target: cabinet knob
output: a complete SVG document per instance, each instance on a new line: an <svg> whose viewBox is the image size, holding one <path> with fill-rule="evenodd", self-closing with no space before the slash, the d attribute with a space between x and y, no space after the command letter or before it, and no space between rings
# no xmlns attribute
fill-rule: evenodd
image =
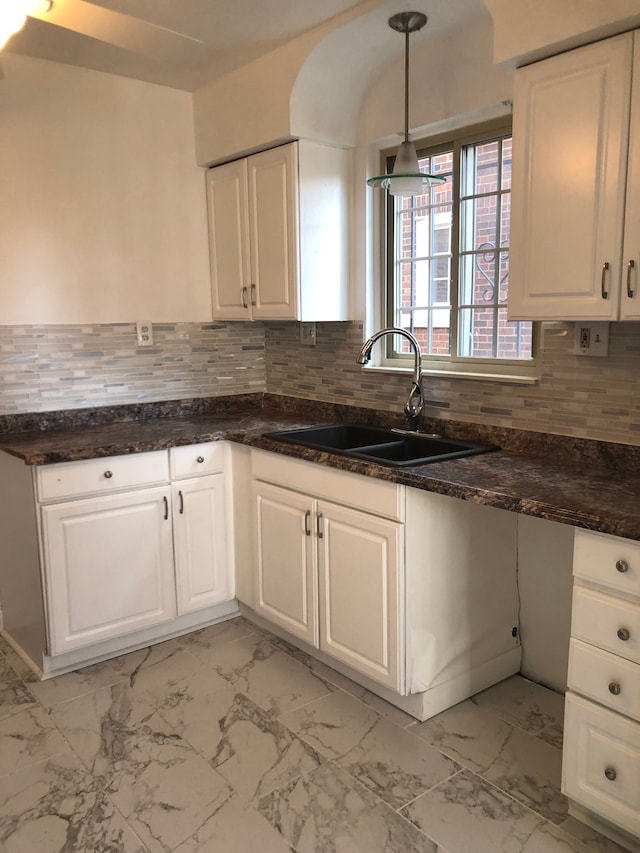
<svg viewBox="0 0 640 853"><path fill-rule="evenodd" d="M604 769L604 774L607 780L614 781L617 777L617 773L614 767L608 767Z"/></svg>
<svg viewBox="0 0 640 853"><path fill-rule="evenodd" d="M198 456L196 461L199 463L204 463L204 461L205 461L203 456Z"/></svg>
<svg viewBox="0 0 640 853"><path fill-rule="evenodd" d="M112 471L110 470L106 470L104 474L104 477L107 479L111 479L113 475Z"/></svg>
<svg viewBox="0 0 640 853"><path fill-rule="evenodd" d="M609 692L614 695L619 695L621 692L621 686L619 683L615 682L611 682L608 686Z"/></svg>
<svg viewBox="0 0 640 853"><path fill-rule="evenodd" d="M624 560L618 560L616 563L616 570L621 573L625 573L627 572L629 568L628 563Z"/></svg>
<svg viewBox="0 0 640 853"><path fill-rule="evenodd" d="M617 635L620 640L625 641L629 640L630 636L630 632L626 627L622 627L617 630Z"/></svg>

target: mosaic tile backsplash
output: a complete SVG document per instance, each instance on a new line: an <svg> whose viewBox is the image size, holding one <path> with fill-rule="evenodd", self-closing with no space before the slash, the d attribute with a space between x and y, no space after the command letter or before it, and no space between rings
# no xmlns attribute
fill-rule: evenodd
<svg viewBox="0 0 640 853"><path fill-rule="evenodd" d="M605 358L573 356L573 323L555 323L542 326L541 380L533 386L425 376L423 380L427 416L638 445L640 441L640 323L614 323L610 325L609 356ZM362 341L362 326L334 323L317 325L317 347L310 348L299 345L297 327L284 324L266 326L266 358L267 388L269 392L384 409L402 410L409 390L409 377L365 370L354 362Z"/></svg>
<svg viewBox="0 0 640 853"><path fill-rule="evenodd" d="M264 331L262 325L249 323L217 324L153 324L153 347L137 347L135 323L87 326L0 326L0 414L46 411L225 395L265 390Z"/></svg>
<svg viewBox="0 0 640 853"><path fill-rule="evenodd" d="M363 370L354 360L362 341L362 325L351 323L318 323L316 347L301 346L298 323L154 324L154 347L137 348L134 323L90 326L0 326L0 415L261 392L356 405L383 410L401 411L408 392L408 377ZM616 323L610 325L610 349L608 358L580 358L572 354L573 324L543 325L541 380L533 386L467 380L424 377L427 416L640 445L640 323Z"/></svg>

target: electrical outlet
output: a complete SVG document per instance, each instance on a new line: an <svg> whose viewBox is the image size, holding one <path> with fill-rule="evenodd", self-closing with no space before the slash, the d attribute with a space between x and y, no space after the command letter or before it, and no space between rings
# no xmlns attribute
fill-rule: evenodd
<svg viewBox="0 0 640 853"><path fill-rule="evenodd" d="M136 327L137 343L139 347L146 346L153 346L153 337L152 324L147 321L136 321Z"/></svg>
<svg viewBox="0 0 640 853"><path fill-rule="evenodd" d="M607 357L608 353L609 322L576 322L574 336L574 354L581 356Z"/></svg>
<svg viewBox="0 0 640 853"><path fill-rule="evenodd" d="M308 322L304 323L300 323L300 341L301 345L312 347L316 345L316 326L315 322Z"/></svg>

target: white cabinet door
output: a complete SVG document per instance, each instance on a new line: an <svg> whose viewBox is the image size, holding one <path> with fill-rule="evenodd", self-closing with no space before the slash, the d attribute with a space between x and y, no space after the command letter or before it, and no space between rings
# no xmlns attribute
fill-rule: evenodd
<svg viewBox="0 0 640 853"><path fill-rule="evenodd" d="M172 486L175 549L177 605L179 615L230 600L233 596L233 581L227 543L224 474L215 474L187 480Z"/></svg>
<svg viewBox="0 0 640 853"><path fill-rule="evenodd" d="M319 648L365 675L402 693L404 682L402 664L403 658L404 615L402 532L401 524L328 503L319 502L317 521L319 559L320 615Z"/></svg>
<svg viewBox="0 0 640 853"><path fill-rule="evenodd" d="M555 56L517 71L514 94L512 223L509 298L509 319L617 319L619 309L633 37L627 34Z"/></svg>
<svg viewBox="0 0 640 853"><path fill-rule="evenodd" d="M250 320L249 290L250 278L250 255L248 213L247 160L239 160L209 170L207 174L207 188L213 309L214 318L232 320Z"/></svg>
<svg viewBox="0 0 640 853"><path fill-rule="evenodd" d="M635 320L640 319L640 31L635 31L634 36L634 49L628 168L622 272L623 277L620 314L622 319Z"/></svg>
<svg viewBox="0 0 640 853"><path fill-rule="evenodd" d="M41 507L41 512L50 654L58 654L142 629L174 618L176 613L172 543L172 527L167 489L162 487Z"/></svg>
<svg viewBox="0 0 640 853"><path fill-rule="evenodd" d="M266 151L248 158L249 210L251 252L251 276L250 299L254 319L296 319L298 311L297 287L298 283L298 218L297 145L291 144Z"/></svg>
<svg viewBox="0 0 640 853"><path fill-rule="evenodd" d="M257 537L257 569L256 612L312 645L317 646L317 571L315 541L312 528L314 501L309 497L254 480L253 488Z"/></svg>

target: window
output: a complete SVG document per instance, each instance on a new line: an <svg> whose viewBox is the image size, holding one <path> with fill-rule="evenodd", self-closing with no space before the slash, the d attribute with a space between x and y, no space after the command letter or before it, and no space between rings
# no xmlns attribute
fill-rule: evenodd
<svg viewBox="0 0 640 853"><path fill-rule="evenodd" d="M418 148L420 170L447 178L444 184L434 185L422 195L410 198L388 197L387 222L387 324L409 329L420 342L427 367L465 372L514 374L530 372L533 362L533 324L507 320L511 182L511 129L494 127L474 135L448 141L429 148ZM387 365L409 353L409 343L402 337L389 338ZM388 168L392 168L393 160L389 157Z"/></svg>

